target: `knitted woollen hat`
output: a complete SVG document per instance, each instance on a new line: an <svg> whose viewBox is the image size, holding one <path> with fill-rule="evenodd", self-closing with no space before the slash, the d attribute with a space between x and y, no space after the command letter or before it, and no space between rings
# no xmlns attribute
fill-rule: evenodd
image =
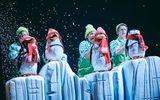
<svg viewBox="0 0 160 100"><path fill-rule="evenodd" d="M16 32L16 35L18 35L22 32L25 31L29 36L29 32L27 28L21 26L21 27L18 28Z"/></svg>
<svg viewBox="0 0 160 100"><path fill-rule="evenodd" d="M96 32L96 29L92 26L94 25L89 24L84 28L86 28L85 35L85 39L86 39L89 33L92 32Z"/></svg>

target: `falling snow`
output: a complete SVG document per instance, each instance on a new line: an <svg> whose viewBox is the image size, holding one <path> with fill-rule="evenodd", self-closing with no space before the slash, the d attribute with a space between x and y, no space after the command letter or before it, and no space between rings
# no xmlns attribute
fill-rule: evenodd
<svg viewBox="0 0 160 100"><path fill-rule="evenodd" d="M109 37L109 40L114 39L117 37L115 33L115 27L118 23L123 22L127 23L129 26L129 28L137 28L138 26L144 30L146 42L150 45L155 42L157 44L153 45L158 49L159 49L158 39L152 39L153 42L148 41L151 37L145 34L150 34L154 30L154 34L158 34L155 29L159 32L158 28L153 27L153 21L157 22L152 17L154 13L151 15L147 8L152 7L146 2L141 0L141 2L136 2L132 1L128 2L110 2L113 0L102 0L102 3L98 0L90 0L90 2L84 1L86 2L80 2L80 0L71 0L71 2L64 3L64 0L51 0L47 2L44 0L40 0L33 2L27 0L17 1L11 1L5 2L5 0L0 4L0 33L1 51L3 83L11 78L19 75L18 70L11 60L8 57L8 49L10 45L18 40L15 34L16 30L19 26L24 26L28 28L31 35L37 39L40 56L44 52L44 48L46 43L45 36L46 38L48 28L52 27L59 31L63 39L63 43L65 48L65 52L68 57L68 61L72 69L76 74L77 69L79 54L78 48L80 43L84 38L85 28L86 24L90 23L95 25L95 27L101 26L105 29ZM39 69L44 65L44 61L38 64ZM149 50L150 55L155 53L154 49L152 54L151 48ZM125 6L112 6L115 4L123 5ZM127 10L126 7L130 7ZM135 11L136 7L138 9ZM137 25L135 27L132 25ZM151 30L149 30L151 26ZM125 11L122 10L125 9Z"/></svg>

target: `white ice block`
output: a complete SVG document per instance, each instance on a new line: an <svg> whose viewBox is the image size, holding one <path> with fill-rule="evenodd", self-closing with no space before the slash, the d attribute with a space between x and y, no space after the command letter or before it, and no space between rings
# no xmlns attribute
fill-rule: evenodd
<svg viewBox="0 0 160 100"><path fill-rule="evenodd" d="M145 71L148 71L148 67L147 63L145 59L137 59L135 60L131 60L123 64L123 74L124 78L123 76L124 81L125 97L126 100L138 100L142 99L147 95L148 95L147 91L144 91L150 89L146 86L150 85L148 83L148 72Z"/></svg>
<svg viewBox="0 0 160 100"><path fill-rule="evenodd" d="M149 99L160 100L160 57L156 56L151 56L146 58L148 65L149 69L148 67L149 72L148 70L149 74L149 84L150 92L149 90L150 95L147 97L151 98Z"/></svg>
<svg viewBox="0 0 160 100"><path fill-rule="evenodd" d="M158 57L146 57L148 58L143 58L134 60L130 60L122 65L123 67L123 74L125 94L125 99L128 100L160 100L160 66L160 58Z"/></svg>
<svg viewBox="0 0 160 100"><path fill-rule="evenodd" d="M82 99L80 100L91 100L91 96L90 92L91 92L88 81L87 82L86 78L82 77L81 79L80 77L81 89L81 95Z"/></svg>
<svg viewBox="0 0 160 100"><path fill-rule="evenodd" d="M44 76L45 84L45 94L46 100L81 100L81 99L80 82L77 75L72 71L69 65L66 61L52 61L43 66L43 67L40 71L39 76L40 74L43 78Z"/></svg>
<svg viewBox="0 0 160 100"><path fill-rule="evenodd" d="M85 77L88 81L90 86L91 92L91 100L114 100L114 92L113 81L112 79L113 75L112 71L108 71L104 72L98 72L87 75Z"/></svg>
<svg viewBox="0 0 160 100"><path fill-rule="evenodd" d="M44 81L42 77L37 75L38 76L33 76L21 77L17 77L10 80L6 82L6 99L9 100L45 100L44 95Z"/></svg>
<svg viewBox="0 0 160 100"><path fill-rule="evenodd" d="M123 66L119 65L121 66L115 67L112 69L113 75L112 79L113 77L114 94L114 100L124 100L124 86L123 79L122 70Z"/></svg>

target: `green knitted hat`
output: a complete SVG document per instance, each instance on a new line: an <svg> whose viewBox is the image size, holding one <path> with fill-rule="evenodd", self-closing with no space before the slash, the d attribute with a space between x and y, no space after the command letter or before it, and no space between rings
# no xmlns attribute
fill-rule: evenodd
<svg viewBox="0 0 160 100"><path fill-rule="evenodd" d="M96 29L92 26L94 25L89 24L84 28L86 28L85 35L85 39L86 39L89 33L92 32L96 32Z"/></svg>
<svg viewBox="0 0 160 100"><path fill-rule="evenodd" d="M29 32L27 28L21 26L21 27L18 28L16 32L16 36L17 35L23 31L27 32L28 36L29 34Z"/></svg>

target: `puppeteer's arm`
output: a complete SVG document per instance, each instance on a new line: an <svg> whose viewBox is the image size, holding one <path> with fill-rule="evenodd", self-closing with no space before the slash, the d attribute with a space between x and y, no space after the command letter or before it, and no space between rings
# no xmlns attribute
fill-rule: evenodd
<svg viewBox="0 0 160 100"><path fill-rule="evenodd" d="M86 43L85 42L81 42L79 46L79 52L81 57L83 58L84 57L89 60L90 58L90 49L86 48Z"/></svg>
<svg viewBox="0 0 160 100"><path fill-rule="evenodd" d="M125 50L125 44L121 44L114 40L110 42L110 51L113 57L114 56L118 55L124 52Z"/></svg>
<svg viewBox="0 0 160 100"><path fill-rule="evenodd" d="M123 47L117 47L116 51L114 52L118 55L124 52L125 48L125 46L121 46Z"/></svg>
<svg viewBox="0 0 160 100"><path fill-rule="evenodd" d="M90 51L89 51L85 54L85 58L89 60L90 60Z"/></svg>
<svg viewBox="0 0 160 100"><path fill-rule="evenodd" d="M20 52L21 46L16 43L14 43L10 45L9 50L9 55L8 55L10 59L14 61L16 63L18 56Z"/></svg>

